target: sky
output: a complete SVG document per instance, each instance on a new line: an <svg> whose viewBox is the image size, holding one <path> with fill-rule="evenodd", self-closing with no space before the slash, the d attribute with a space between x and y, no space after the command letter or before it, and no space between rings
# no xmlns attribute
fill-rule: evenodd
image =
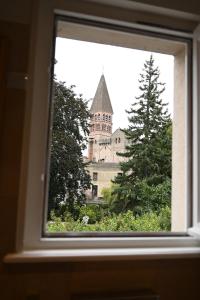
<svg viewBox="0 0 200 300"><path fill-rule="evenodd" d="M140 95L138 79L144 65L144 62L150 58L151 52L144 51L120 47L81 41L63 38L57 38L55 56L57 63L55 66L55 73L57 80L65 82L67 87L75 85L74 91L78 94L82 94L83 98L89 101L89 109L90 107L98 85L101 75L104 74L108 90L114 113L113 118L113 132L118 128L126 128L128 124L126 109L130 109L131 104L135 102L135 97ZM174 60L174 56L156 53L152 53L155 61L155 66L158 66L160 71L160 81L166 84L165 91L162 95L163 102L169 103L168 109L172 116L173 112L173 86L174 76L173 72Z"/></svg>

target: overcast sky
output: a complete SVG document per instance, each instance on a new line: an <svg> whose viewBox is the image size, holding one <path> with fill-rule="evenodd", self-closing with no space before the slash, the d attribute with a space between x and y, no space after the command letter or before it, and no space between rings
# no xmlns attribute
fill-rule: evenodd
<svg viewBox="0 0 200 300"><path fill-rule="evenodd" d="M66 82L66 86L75 85L75 92L83 95L83 98L88 100L93 98L95 94L102 73L104 74L106 81L110 98L114 112L113 121L113 131L119 127L124 128L128 125L127 114L124 110L130 108L131 104L135 102L135 97L140 95L138 88L139 85L138 80L144 64L145 60L149 59L151 53L150 52L131 49L113 46L61 38L56 38L56 51L55 55L57 62L55 69L55 73L58 80ZM173 68L174 60L173 56L155 53L153 53L155 64L160 70L160 81L166 83L166 89L162 96L163 100L169 103L169 112L173 114Z"/></svg>

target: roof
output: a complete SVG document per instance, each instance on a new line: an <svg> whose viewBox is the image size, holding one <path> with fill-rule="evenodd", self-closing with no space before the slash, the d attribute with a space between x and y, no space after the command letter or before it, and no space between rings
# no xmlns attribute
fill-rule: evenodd
<svg viewBox="0 0 200 300"><path fill-rule="evenodd" d="M104 75L102 74L92 103L90 110L91 113L102 112L113 114L113 111L109 95L105 79Z"/></svg>

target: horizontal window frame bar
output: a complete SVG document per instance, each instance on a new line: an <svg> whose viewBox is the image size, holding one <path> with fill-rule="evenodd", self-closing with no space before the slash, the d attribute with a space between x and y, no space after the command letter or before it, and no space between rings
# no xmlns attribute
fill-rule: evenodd
<svg viewBox="0 0 200 300"><path fill-rule="evenodd" d="M160 248L152 248L122 249L80 249L58 250L34 250L24 251L17 253L9 254L5 256L3 261L8 264L17 263L30 263L59 262L68 262L97 261L106 261L145 260L169 259L198 258L200 257L200 248L191 247L179 248L169 248L171 247Z"/></svg>
<svg viewBox="0 0 200 300"><path fill-rule="evenodd" d="M88 15L76 13L67 12L63 13L59 10L55 10L54 21L55 23L59 21L69 22L89 26L121 32L133 34L144 35L152 37L168 39L172 41L183 42L183 43L192 42L193 34L183 31L177 31L170 29L166 29L162 27L143 24L142 22L138 23L132 23L115 20L110 21L106 18L94 17Z"/></svg>
<svg viewBox="0 0 200 300"><path fill-rule="evenodd" d="M58 237L82 237L80 238L89 237L133 237L131 238L138 237L187 237L189 236L188 233L184 232L137 232L97 232L93 231L89 232L80 232L76 231L78 232L59 232L55 233L47 232L43 235L44 239L46 237L53 237L51 238Z"/></svg>

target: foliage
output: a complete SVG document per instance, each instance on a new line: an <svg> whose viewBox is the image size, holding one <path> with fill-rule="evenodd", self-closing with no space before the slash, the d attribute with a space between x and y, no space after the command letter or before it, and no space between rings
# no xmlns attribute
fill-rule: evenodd
<svg viewBox="0 0 200 300"><path fill-rule="evenodd" d="M53 214L51 215L52 221L48 222L47 227L47 232L67 232L71 231L76 232L90 232L88 231L104 232L150 232L169 231L171 228L170 222L171 216L170 208L167 206L162 209L160 213L150 212L146 213L141 216L134 216L132 211L129 210L125 213L121 213L117 215L108 216L104 217L98 222L94 224L86 224L80 219L75 222L71 216L67 217L64 222Z"/></svg>
<svg viewBox="0 0 200 300"><path fill-rule="evenodd" d="M100 206L96 205L89 204L91 205L85 205L80 208L80 210L79 219L82 220L86 215L88 218L88 224L93 224L100 220L102 216L102 215L101 211Z"/></svg>
<svg viewBox="0 0 200 300"><path fill-rule="evenodd" d="M101 192L103 200L103 202L102 206L104 210L104 215L109 215L113 212L116 212L115 207L116 206L115 204L117 200L117 196L115 192L116 189L117 191L118 185L114 184L111 185L111 186L107 188L103 188Z"/></svg>
<svg viewBox="0 0 200 300"><path fill-rule="evenodd" d="M114 197L111 208L113 212L117 213L125 211L130 210L134 211L135 215L140 215L147 212L151 211L155 211L159 212L162 208L166 206L170 206L171 202L171 180L167 177L166 180L159 184L155 185L150 185L147 179L137 180L134 185L129 184L125 185L129 188L124 189L124 186L120 186L116 187L113 191ZM134 198L135 201L130 201Z"/></svg>
<svg viewBox="0 0 200 300"><path fill-rule="evenodd" d="M161 95L165 88L163 83L159 82L159 78L160 74L158 68L154 66L154 60L151 54L150 59L145 62L143 72L140 76L140 87L141 95L136 97L136 101L128 112L129 125L127 129L123 129L125 135L129 142L124 153L118 153L118 155L126 158L127 160L120 163L122 175L116 177L114 182L119 187L113 192L117 194L116 206L116 211L126 211L129 209L133 210L136 214L145 211L150 211L153 209L158 209L161 205L168 204L169 206L170 196L171 165L171 120L167 110L161 98Z"/></svg>
<svg viewBox="0 0 200 300"><path fill-rule="evenodd" d="M170 231L171 229L171 210L169 206L165 206L167 207L162 207L159 214L159 221L161 229L166 231Z"/></svg>
<svg viewBox="0 0 200 300"><path fill-rule="evenodd" d="M50 150L50 171L49 194L49 213L53 208L57 215L61 215L66 209L76 217L77 215L76 205L82 205L85 201L85 195L84 191L90 187L90 176L84 167L86 166L83 160L82 151L86 148L87 136L89 133L89 117L90 115L87 106L87 102L83 100L81 96L76 95L73 90L73 86L67 88L64 83L55 81L54 86L53 111L52 134Z"/></svg>

